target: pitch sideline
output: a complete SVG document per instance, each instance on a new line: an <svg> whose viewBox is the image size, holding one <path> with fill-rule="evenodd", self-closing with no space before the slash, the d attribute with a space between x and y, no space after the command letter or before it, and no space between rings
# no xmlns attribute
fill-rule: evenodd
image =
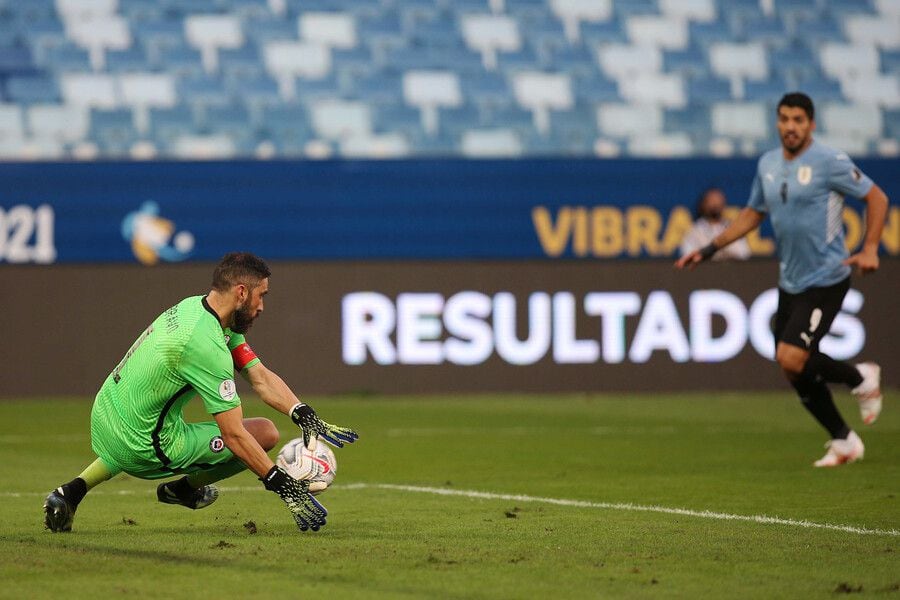
<svg viewBox="0 0 900 600"><path fill-rule="evenodd" d="M446 496L453 496L489 500L500 500L527 503L536 503L581 508L635 512L647 512L724 521L737 521L761 524L827 530L860 535L876 535L894 537L900 537L900 530L871 528L840 524L824 523L763 515L742 515L705 510L701 511L690 509L628 503L594 502L590 501L533 496L521 494L505 494L472 490L458 490L445 488L379 483L356 483L334 486L338 489L349 490L377 489ZM259 486L219 486L221 492L252 492L265 490ZM0 497L7 498L32 497L43 497L47 492L0 492ZM132 490L107 491L102 489L90 493L94 495L114 495L129 496L145 493Z"/></svg>

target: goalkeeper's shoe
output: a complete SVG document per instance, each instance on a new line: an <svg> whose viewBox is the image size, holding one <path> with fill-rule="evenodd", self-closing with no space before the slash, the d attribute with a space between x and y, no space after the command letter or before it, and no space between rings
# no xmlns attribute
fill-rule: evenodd
<svg viewBox="0 0 900 600"><path fill-rule="evenodd" d="M217 488L213 485L206 485L193 490L188 495L180 495L173 490L176 485L181 483L186 480L186 477L180 480L160 484L157 488L157 495L159 502L164 503L181 505L194 510L205 508L216 501L219 493Z"/></svg>
<svg viewBox="0 0 900 600"><path fill-rule="evenodd" d="M863 459L865 450L863 442L855 432L851 431L846 439L833 439L826 443L827 453L820 459L814 463L814 467L835 467L841 465L855 462Z"/></svg>
<svg viewBox="0 0 900 600"><path fill-rule="evenodd" d="M883 399L880 387L881 373L881 368L875 363L867 362L856 365L858 372L863 376L863 380L860 385L852 389L853 394L859 403L862 420L867 425L871 425L876 421L881 412Z"/></svg>
<svg viewBox="0 0 900 600"><path fill-rule="evenodd" d="M48 495L44 503L43 507L45 515L45 527L53 532L71 531L77 506L66 499L63 492L62 488L57 488Z"/></svg>

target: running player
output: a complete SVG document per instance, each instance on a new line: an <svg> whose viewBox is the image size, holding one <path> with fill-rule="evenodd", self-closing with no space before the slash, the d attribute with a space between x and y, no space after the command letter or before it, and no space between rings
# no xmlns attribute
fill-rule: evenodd
<svg viewBox="0 0 900 600"><path fill-rule="evenodd" d="M98 458L76 478L51 492L44 503L45 526L54 532L71 530L76 508L89 490L121 471L142 479L158 479L180 474L184 477L157 486L158 501L199 510L213 503L219 495L213 483L249 468L259 477L266 489L276 492L287 505L301 531L324 526L327 512L310 494L309 482L295 480L273 463L266 453L277 445L279 434L274 424L266 418L243 418L241 402L235 388L234 371L239 370L262 400L280 412L289 415L302 430L304 440L313 447L318 436L339 447L358 438L352 430L324 423L310 407L300 402L282 379L263 365L243 337L264 308L264 297L268 293L270 269L262 260L248 253L228 253L215 268L211 290L207 295L189 297L162 313L138 338L104 382L94 402L91 417L91 446ZM215 422L186 423L181 414L185 403L198 396Z"/></svg>
<svg viewBox="0 0 900 600"><path fill-rule="evenodd" d="M731 225L708 245L685 256L675 263L678 268L692 268L726 246L758 227L767 214L771 217L780 262L779 299L773 332L776 344L776 360L807 409L830 434L826 455L813 464L818 467L830 467L863 459L864 445L858 435L849 428L835 406L827 382L848 385L859 402L863 423L873 424L881 410L880 367L873 363L852 364L835 360L819 351L819 342L828 331L850 286L851 267L856 266L862 274L876 271L879 265L878 249L888 204L885 193L857 168L846 154L814 141L812 134L815 129L813 101L803 93L788 93L780 101L777 108L777 126L783 147L763 154L759 161L748 204ZM843 199L845 195L861 198L867 203L865 239L861 251L849 257L845 245L842 223Z"/></svg>

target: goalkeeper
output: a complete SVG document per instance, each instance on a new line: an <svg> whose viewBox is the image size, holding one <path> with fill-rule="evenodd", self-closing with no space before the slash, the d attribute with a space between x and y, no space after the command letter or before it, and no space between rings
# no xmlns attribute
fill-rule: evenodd
<svg viewBox="0 0 900 600"><path fill-rule="evenodd" d="M354 431L324 423L310 407L300 402L282 379L263 365L245 341L244 335L262 311L271 271L262 260L248 253L229 253L215 267L211 291L205 296L189 297L162 313L138 338L104 382L94 401L91 417L91 446L98 458L76 478L51 492L44 503L45 525L52 531L70 531L77 507L89 490L121 471L142 479L159 479L183 474L181 478L157 486L158 501L198 509L211 505L219 495L213 483L248 469L258 475L265 488L278 494L286 504L300 530L317 530L325 524L326 510L310 495L309 482L293 479L265 454L278 443L278 429L266 418L244 418L233 376L238 369L267 404L290 417L301 429L306 445L314 444L318 436L339 447L358 438ZM186 423L181 412L185 404L198 395L215 422Z"/></svg>

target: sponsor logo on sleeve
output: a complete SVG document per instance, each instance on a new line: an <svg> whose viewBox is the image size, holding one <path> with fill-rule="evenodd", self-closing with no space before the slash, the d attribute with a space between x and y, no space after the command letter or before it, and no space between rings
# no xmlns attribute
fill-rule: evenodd
<svg viewBox="0 0 900 600"><path fill-rule="evenodd" d="M215 436L210 440L209 445L211 451L215 453L219 453L223 451L225 447L225 444L221 436Z"/></svg>
<svg viewBox="0 0 900 600"><path fill-rule="evenodd" d="M235 383L233 379L229 379L221 382L219 388L219 392L220 396L224 401L229 401L235 398L236 392L236 388Z"/></svg>

